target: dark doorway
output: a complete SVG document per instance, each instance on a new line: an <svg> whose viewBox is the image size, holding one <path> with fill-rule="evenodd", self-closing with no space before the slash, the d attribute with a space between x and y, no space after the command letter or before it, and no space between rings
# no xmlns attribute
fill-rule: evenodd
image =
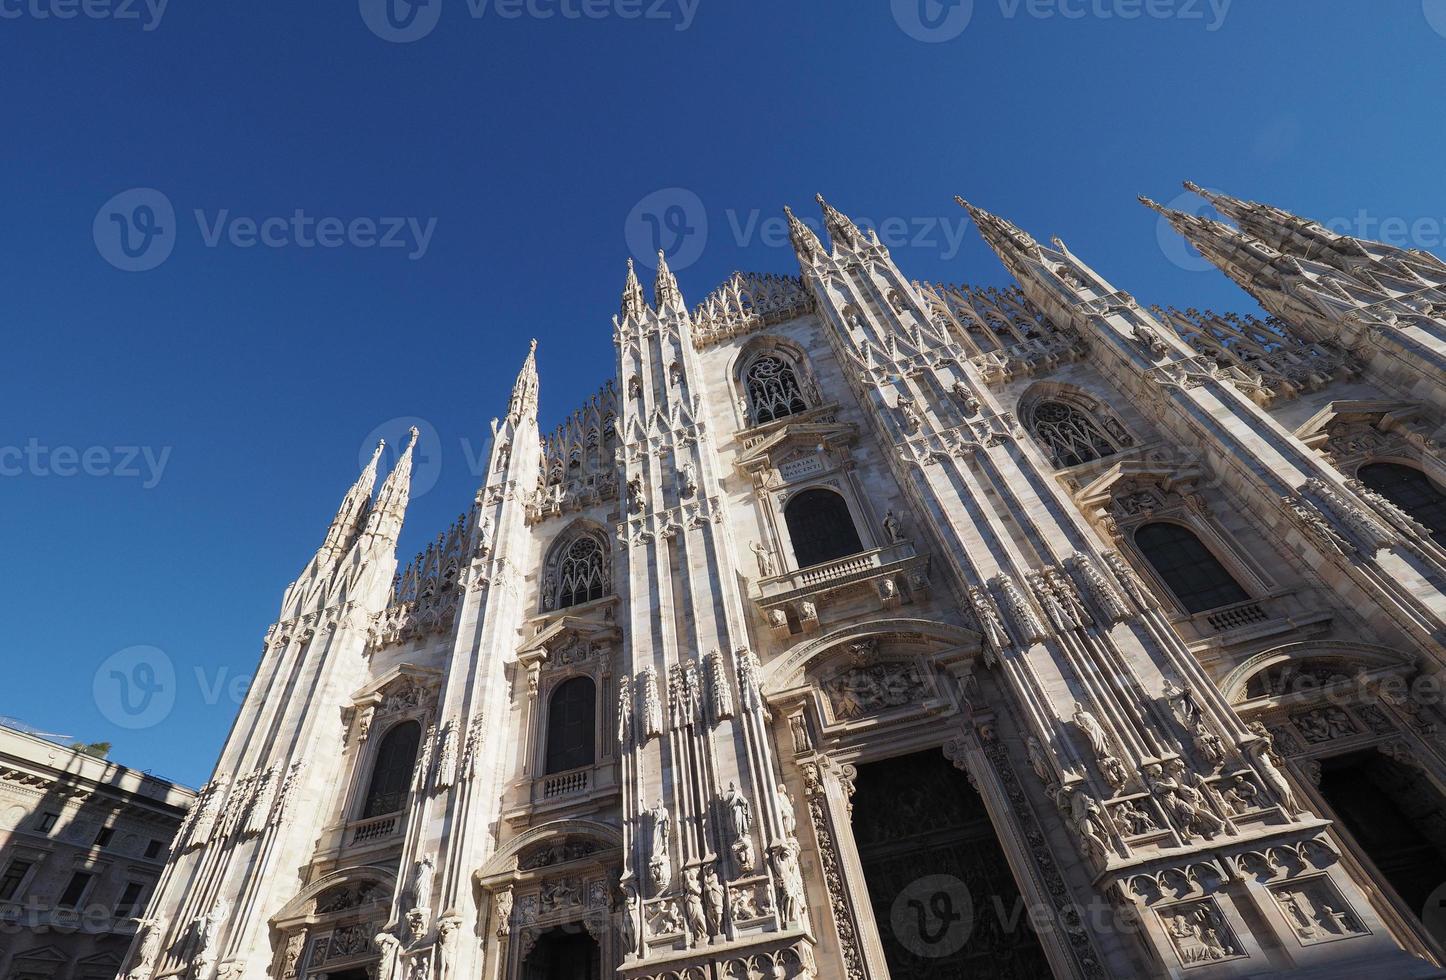
<svg viewBox="0 0 1446 980"><path fill-rule="evenodd" d="M1404 902L1419 918L1426 900L1436 888L1446 882L1446 818L1443 801L1424 776L1373 750L1322 760L1320 792L1344 826Z"/></svg>
<svg viewBox="0 0 1446 980"><path fill-rule="evenodd" d="M326 980L370 980L371 972L365 968L359 967L332 972L326 974Z"/></svg>
<svg viewBox="0 0 1446 980"><path fill-rule="evenodd" d="M853 827L874 913L892 980L961 980L986 976L1000 980L1039 980L1053 976L983 803L966 779L939 751L932 751L860 766L854 801Z"/></svg>
<svg viewBox="0 0 1446 980"><path fill-rule="evenodd" d="M543 935L527 958L524 973L525 980L602 980L601 950L595 941L585 932L558 928Z"/></svg>

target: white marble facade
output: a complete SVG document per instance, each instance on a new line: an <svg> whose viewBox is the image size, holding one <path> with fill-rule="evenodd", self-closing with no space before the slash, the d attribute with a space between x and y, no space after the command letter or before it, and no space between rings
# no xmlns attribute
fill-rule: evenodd
<svg viewBox="0 0 1446 980"><path fill-rule="evenodd" d="M1232 226L1169 212L1168 219L1274 314L1268 320L1142 307L1056 241L1044 246L999 217L969 209L1019 286L1005 291L912 283L876 239L822 201L828 244L789 214L800 275L736 275L690 312L664 262L650 303L631 268L615 327L617 376L551 435L539 433L536 355L529 352L495 436L489 472L468 512L398 576L395 553L412 465L407 451L375 494L376 460L353 488L267 636L256 681L215 772L189 817L124 975L195 980L473 980L953 977L986 960L998 977L1438 976L1442 950L1420 919L1421 874L1389 868L1335 808L1360 806L1362 780L1380 779L1427 848L1440 836L1446 753L1436 678L1446 659L1446 557L1434 502L1446 480L1440 443L1446 400L1446 264L1428 255L1347 239L1273 208L1217 197ZM944 882L899 878L923 854ZM969 924L953 950L931 945L959 920Z"/></svg>

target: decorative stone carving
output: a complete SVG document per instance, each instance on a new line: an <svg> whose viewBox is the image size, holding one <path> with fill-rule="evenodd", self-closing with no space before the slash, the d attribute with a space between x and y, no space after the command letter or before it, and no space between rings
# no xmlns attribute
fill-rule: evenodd
<svg viewBox="0 0 1446 980"><path fill-rule="evenodd" d="M661 797L656 805L648 811L650 834L649 871L655 894L661 894L666 890L672 879L672 869L669 850L671 827L671 816Z"/></svg>
<svg viewBox="0 0 1446 980"><path fill-rule="evenodd" d="M663 734L662 707L658 692L656 672L652 666L645 666L638 676L638 682L642 695L643 732L646 740Z"/></svg>
<svg viewBox="0 0 1446 980"><path fill-rule="evenodd" d="M874 713L896 709L914 704L929 694L930 687L922 675L917 664L912 662L887 662L865 667L855 667L825 681L822 686L829 699L834 717L840 720L852 720Z"/></svg>
<svg viewBox="0 0 1446 980"><path fill-rule="evenodd" d="M1144 770L1146 786L1180 833L1188 841L1199 835L1210 841L1225 829L1224 822L1209 810L1203 795L1194 787L1182 783L1178 777L1183 771L1183 766L1177 762L1169 773L1159 764L1148 764Z"/></svg>
<svg viewBox="0 0 1446 980"><path fill-rule="evenodd" d="M712 718L715 722L732 718L734 713L732 692L723 655L717 650L713 650L707 657L707 667Z"/></svg>
<svg viewBox="0 0 1446 980"><path fill-rule="evenodd" d="M137 953L133 967L126 976L128 980L151 980L163 944L166 926L165 920L160 918L145 918L138 921L137 930L140 936Z"/></svg>
<svg viewBox="0 0 1446 980"><path fill-rule="evenodd" d="M1317 876L1270 888L1271 893L1286 920L1290 923L1302 945L1311 945L1367 932L1359 920L1326 877Z"/></svg>
<svg viewBox="0 0 1446 980"><path fill-rule="evenodd" d="M1159 909L1157 914L1182 964L1186 967L1243 956L1242 950L1213 900L1208 899Z"/></svg>
<svg viewBox="0 0 1446 980"><path fill-rule="evenodd" d="M709 929L704 907L704 899L699 868L690 868L683 871L683 900L684 914L691 945L705 945L712 934Z"/></svg>
<svg viewBox="0 0 1446 980"><path fill-rule="evenodd" d="M1045 629L1012 577L1006 574L996 577L991 584L997 589L1002 600L1003 609L1007 612L1015 628L1016 633L1029 644L1043 642L1047 636Z"/></svg>
<svg viewBox="0 0 1446 980"><path fill-rule="evenodd" d="M1112 584L1088 556L1083 554L1076 554L1071 560L1072 567L1081 586L1096 608L1108 623L1118 623L1127 620L1132 614Z"/></svg>
<svg viewBox="0 0 1446 980"><path fill-rule="evenodd" d="M1256 767L1257 771L1265 785L1285 810L1288 815L1293 816L1303 811L1288 781L1281 771L1280 764L1274 754L1272 738L1259 721L1249 726L1258 739L1248 748Z"/></svg>

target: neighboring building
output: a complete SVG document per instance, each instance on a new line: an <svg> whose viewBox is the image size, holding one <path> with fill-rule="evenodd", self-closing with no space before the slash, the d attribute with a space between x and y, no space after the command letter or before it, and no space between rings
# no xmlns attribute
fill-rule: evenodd
<svg viewBox="0 0 1446 980"><path fill-rule="evenodd" d="M218 769L189 817L127 968L134 980L590 980L724 980L1324 976L1441 977L1442 950L1424 925L1446 873L1446 723L1435 678L1446 661L1446 263L1428 255L1338 236L1272 208L1215 198L1242 230L1168 211L1170 221L1263 302L1276 320L1146 309L1068 251L971 207L977 225L1020 284L1006 291L912 283L876 239L824 204L829 246L789 213L801 277L737 274L691 314L664 263L650 305L630 268L615 331L618 376L551 435L539 433L536 359L529 353L494 437L487 475L470 509L398 576L395 552L413 463L410 444L374 497L377 456L345 499L321 546L289 589Z"/></svg>
<svg viewBox="0 0 1446 980"><path fill-rule="evenodd" d="M119 971L141 915L164 868L175 833L196 794L191 790L5 725L0 725L0 976L8 980L112 980Z"/></svg>

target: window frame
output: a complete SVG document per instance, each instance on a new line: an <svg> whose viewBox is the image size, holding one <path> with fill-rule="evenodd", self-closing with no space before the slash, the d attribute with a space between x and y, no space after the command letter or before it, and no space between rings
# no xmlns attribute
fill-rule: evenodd
<svg viewBox="0 0 1446 980"><path fill-rule="evenodd" d="M415 774L417 763L423 751L426 732L421 719L413 716L403 716L390 721L381 733L375 735L375 748L365 756L365 777L362 783L356 807L356 820L363 821L392 816L406 812L411 790L411 775ZM374 783L381 760L381 755L388 737L406 725L413 725L417 733L417 741L405 789L401 790L401 803L396 809L374 813L367 813L373 795Z"/></svg>
<svg viewBox="0 0 1446 980"><path fill-rule="evenodd" d="M0 875L0 902L16 902L22 900L41 861L27 856L18 855L11 858ZM18 863L25 866L18 877L14 879L14 887L8 895L3 893L3 887L5 883L11 880L11 874Z"/></svg>
<svg viewBox="0 0 1446 980"><path fill-rule="evenodd" d="M1170 516L1156 515L1129 528L1128 539L1131 550L1141 567L1148 571L1150 577L1181 613L1191 618L1259 599L1260 595L1253 582L1242 581L1239 564L1222 556L1220 550L1212 545L1211 537L1201 533L1200 529L1189 522ZM1191 610L1137 540L1141 530L1157 525L1173 525L1189 533L1242 593L1242 598L1197 610Z"/></svg>
<svg viewBox="0 0 1446 980"><path fill-rule="evenodd" d="M851 495L843 487L831 482L816 482L797 486L778 499L779 530L781 539L781 553L786 555L788 568L794 572L876 550L879 546L867 522L861 520L859 512ZM841 498L852 524L860 546L858 551L806 565L800 563L792 529L788 519L788 508L799 498L813 491L831 492Z"/></svg>
<svg viewBox="0 0 1446 980"><path fill-rule="evenodd" d="M549 684L544 705L542 723L539 727L540 739L540 757L537 771L543 779L572 771L598 766L600 759L600 725L603 713L599 695L603 686L596 677L588 673L575 672L558 676ZM592 704L590 729L591 757L588 762L556 768L552 764L552 740L555 708L558 697L568 686L585 682L591 686Z"/></svg>
<svg viewBox="0 0 1446 980"><path fill-rule="evenodd" d="M1421 466L1388 458L1373 458L1362 463L1356 468L1355 478L1370 491L1376 493L1392 504L1418 524L1426 528L1434 542L1442 547L1446 547L1446 521L1439 530L1417 517L1415 512L1372 483L1365 474L1373 468L1384 469L1410 473L1438 495L1446 500L1446 487L1443 487Z"/></svg>
<svg viewBox="0 0 1446 980"><path fill-rule="evenodd" d="M615 557L607 533L589 521L577 521L557 535L548 549L539 586L539 615L549 616L580 608L613 597L616 588L613 564ZM586 541L596 545L601 555L598 568L601 579L597 586L600 594L592 595L590 588L585 598L562 604L564 582L562 570L571 549Z"/></svg>

